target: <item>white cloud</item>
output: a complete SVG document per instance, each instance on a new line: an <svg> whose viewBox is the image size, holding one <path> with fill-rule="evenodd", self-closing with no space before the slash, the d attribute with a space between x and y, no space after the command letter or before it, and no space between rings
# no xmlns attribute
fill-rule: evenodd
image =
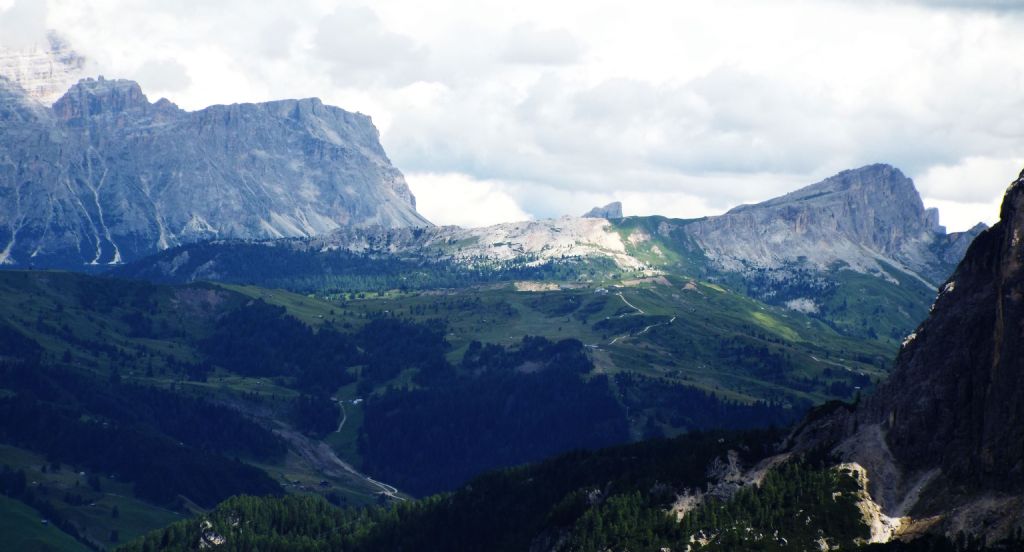
<svg viewBox="0 0 1024 552"><path fill-rule="evenodd" d="M940 209L940 223L946 227L948 232L961 232L969 229L981 222L990 226L999 221L1000 200L979 203L967 202L958 202L924 197L925 206Z"/></svg>
<svg viewBox="0 0 1024 552"><path fill-rule="evenodd" d="M999 0L638 0L625 9L615 0L19 0L20 8L31 7L37 15L11 17L11 9L0 14L0 30L34 17L36 22L40 5L47 21L97 62L107 77L139 75L147 87L166 87L171 100L193 110L209 104L311 96L374 116L387 151L400 169L410 174L465 175L464 187L481 183L483 198L505 198L480 209L495 209L481 221L527 213L535 217L581 212L606 200L623 199L627 212L644 214L647 209L678 216L719 212L739 202L761 201L845 169L876 162L891 162L917 181L933 205L942 205L944 220L966 220L1000 199L1003 188L1019 171L1024 150L1024 37L1019 3ZM160 84L136 71L152 60L173 60L185 68L185 77Z"/></svg>
<svg viewBox="0 0 1024 552"><path fill-rule="evenodd" d="M38 45L45 44L47 25L48 7L46 1L34 0L16 0L0 6L0 39L0 46L16 49L23 49Z"/></svg>
<svg viewBox="0 0 1024 552"><path fill-rule="evenodd" d="M427 173L409 173L406 180L417 199L417 208L423 215L436 224L469 227L485 226L505 222L527 220L533 218L521 208L500 182L488 181L477 181L466 175L454 173L439 174Z"/></svg>
<svg viewBox="0 0 1024 552"><path fill-rule="evenodd" d="M160 93L177 92L185 89L192 83L188 73L188 68L179 62L172 59L157 59L146 62L135 71L131 78L135 78L146 91Z"/></svg>
<svg viewBox="0 0 1024 552"><path fill-rule="evenodd" d="M329 70L336 83L343 86L372 84L378 80L394 83L416 82L426 53L410 37L387 30L375 12L366 7L342 5L318 22L314 45L316 55L328 64Z"/></svg>
<svg viewBox="0 0 1024 552"><path fill-rule="evenodd" d="M905 2L917 3L928 6L973 10L1017 11L1024 10L1024 4L1019 0L901 0Z"/></svg>
<svg viewBox="0 0 1024 552"><path fill-rule="evenodd" d="M923 195L939 200L968 203L985 203L993 198L1000 197L1024 166L1024 157L1011 158L968 157L954 165L937 165L930 168L915 180Z"/></svg>
<svg viewBox="0 0 1024 552"><path fill-rule="evenodd" d="M1024 166L1024 158L1011 158L1001 159L982 157L969 157L954 165L938 165L930 168L915 181L929 207L937 207L940 211L941 222L951 231L962 231L982 222L991 225L998 221L1000 204L1003 193Z"/></svg>

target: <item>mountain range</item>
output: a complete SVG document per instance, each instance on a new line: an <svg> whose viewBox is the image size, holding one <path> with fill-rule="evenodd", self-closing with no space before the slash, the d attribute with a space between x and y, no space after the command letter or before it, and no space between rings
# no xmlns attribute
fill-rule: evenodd
<svg viewBox="0 0 1024 552"><path fill-rule="evenodd" d="M311 252L344 250L356 254L409 256L455 261L464 264L512 263L522 265L536 265L569 259L610 261L621 270L652 274L689 268L677 257L699 258L703 269L753 278L768 273L780 279L790 278L798 271L823 273L839 269L894 280L893 269L934 288L951 272L973 238L986 227L980 224L969 231L949 234L938 223L938 210L926 210L912 181L889 165L872 165L842 173L782 197L759 204L738 207L723 215L691 220L632 217L623 223L620 203L596 209L581 217L505 223L481 228L439 227L416 229L359 228L345 227L312 239L262 243ZM216 262L202 264L209 274L183 272L177 277L185 281L218 274ZM187 249L162 253L159 261L166 262Z"/></svg>
<svg viewBox="0 0 1024 552"><path fill-rule="evenodd" d="M884 163L848 170L781 197L697 220L624 215L619 201L576 216L465 228L433 225L416 211L415 197L385 153L370 118L309 99L215 106L189 113L164 98L152 103L132 80L76 79L86 62L54 35L47 49L0 58L0 266L0 353L0 519L32 519L0 528L21 534L40 517L74 539L63 547L104 549L134 538L126 550L321 550L829 550L881 546L880 550L1012 550L1024 543L1024 306L1024 173L1008 188L998 225L949 234L903 172Z"/></svg>
<svg viewBox="0 0 1024 552"><path fill-rule="evenodd" d="M872 165L842 173L791 194L756 205L740 206L723 215L689 220L653 216L617 218L576 217L507 223L478 228L443 226L417 228L347 227L310 238L247 241L219 240L173 248L115 270L118 276L173 283L209 280L262 285L322 294L364 290L365 283L398 289L420 289L513 280L546 280L545 286L573 288L624 285L674 274L719 283L757 300L821 318L844 334L897 344L926 316L936 289L956 265L968 245L986 226L951 234L938 224L936 210L926 210L912 181L890 165ZM449 278L431 278L424 274L446 274Z"/></svg>
<svg viewBox="0 0 1024 552"><path fill-rule="evenodd" d="M164 99L151 104L135 82L100 78L80 80L50 107L38 102L13 81L0 78L0 144L0 198L0 263L7 265L76 268L92 265L119 264L184 243L215 238L274 238L319 235L341 227L380 226L430 226L415 210L415 201L401 173L391 165L380 144L378 133L368 117L323 104L315 99L215 106L191 113Z"/></svg>
<svg viewBox="0 0 1024 552"><path fill-rule="evenodd" d="M850 403L831 403L814 410L781 442L772 434L695 434L597 451L570 453L535 465L485 474L453 492L414 503L360 513L307 498L236 498L203 515L171 525L129 545L126 550L187 550L196 543L213 542L232 551L253 543L352 550L405 550L410 548L563 551L586 550L743 550L1014 551L1024 546L1024 478L1020 415L1024 385L1021 344L1024 251L1019 237L1024 233L1024 172L1006 193L998 225L981 233L955 271L945 282L931 314L903 344L890 377L875 393Z"/></svg>

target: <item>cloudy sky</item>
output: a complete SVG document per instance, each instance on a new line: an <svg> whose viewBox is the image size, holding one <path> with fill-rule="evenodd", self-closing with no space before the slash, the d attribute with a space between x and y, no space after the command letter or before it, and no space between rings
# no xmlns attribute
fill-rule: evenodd
<svg viewBox="0 0 1024 552"><path fill-rule="evenodd" d="M106 76L138 79L152 100L163 96L190 110L213 104L312 96L373 117L392 160L404 171L425 215L435 222L469 225L579 213L617 198L628 213L689 217L720 213L733 205L774 197L845 169L881 161L893 164L915 179L927 205L941 208L943 223L956 231L995 217L1002 192L1024 163L1024 0L683 0L669 1L435 0L431 2L310 0L0 0L0 43L32 42L47 28L57 29Z"/></svg>

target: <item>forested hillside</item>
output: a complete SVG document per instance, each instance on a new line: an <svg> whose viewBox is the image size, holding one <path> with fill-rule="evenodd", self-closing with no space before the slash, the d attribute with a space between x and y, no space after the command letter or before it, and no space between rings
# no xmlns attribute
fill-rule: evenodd
<svg viewBox="0 0 1024 552"><path fill-rule="evenodd" d="M832 549L913 552L1015 551L1024 540L985 544L966 535L955 541L929 537L909 543L865 546L870 532L858 503L864 489L852 474L820 465L821 459L794 460L770 470L755 488L731 478L727 461L738 451L746 465L770 453L778 433L738 434L709 433L646 442L592 452L572 453L530 466L489 473L450 493L388 507L337 509L319 499L292 497L281 499L235 497L208 514L171 525L121 548L126 552L158 550L184 551L204 542L226 551L261 550L290 551L368 551L431 550L455 552L486 549L491 551L710 550L806 551L828 546ZM692 511L685 504L700 492L709 491L705 502ZM675 513L689 511L681 523ZM708 471L709 465L724 467Z"/></svg>

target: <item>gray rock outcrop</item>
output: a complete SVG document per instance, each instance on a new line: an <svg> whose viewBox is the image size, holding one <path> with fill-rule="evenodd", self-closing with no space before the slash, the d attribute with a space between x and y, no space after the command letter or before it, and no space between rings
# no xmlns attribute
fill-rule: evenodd
<svg viewBox="0 0 1024 552"><path fill-rule="evenodd" d="M258 239L313 236L350 226L406 227L431 225L415 210L415 200L400 172L391 164L379 142L379 135L368 116L325 105L316 98L251 104L219 105L190 113L163 99L152 104L134 81L82 79L49 109L30 99L16 83L0 78L0 213L0 264L73 267L85 264L116 264L181 244L213 238Z"/></svg>
<svg viewBox="0 0 1024 552"><path fill-rule="evenodd" d="M728 271L769 270L796 267L822 270L834 267L849 268L863 273L886 274L884 263L915 276L933 287L944 280L962 256L971 241L985 227L981 225L965 233L947 234L945 228L938 224L938 210L925 208L913 182L892 166L879 164L845 171L816 184L759 204L739 206L720 216L706 218L688 225L686 230L700 245L706 256L719 267Z"/></svg>
<svg viewBox="0 0 1024 552"><path fill-rule="evenodd" d="M583 215L581 216L584 218L594 218L617 219L623 218L622 206L621 202L616 201L601 207L595 207Z"/></svg>

